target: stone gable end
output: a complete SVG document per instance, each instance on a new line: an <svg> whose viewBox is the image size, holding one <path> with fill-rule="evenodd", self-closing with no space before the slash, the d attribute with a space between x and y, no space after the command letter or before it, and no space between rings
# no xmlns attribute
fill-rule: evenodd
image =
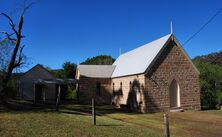
<svg viewBox="0 0 222 137"><path fill-rule="evenodd" d="M199 78L199 74L194 67L192 63L179 46L173 42L172 42L165 46L167 46L162 52L151 68L148 73L145 74L145 82L144 101L143 108L147 111L162 111L170 109L170 83L175 79L179 86L180 98L180 107L186 110L189 109L200 110L200 97Z"/></svg>

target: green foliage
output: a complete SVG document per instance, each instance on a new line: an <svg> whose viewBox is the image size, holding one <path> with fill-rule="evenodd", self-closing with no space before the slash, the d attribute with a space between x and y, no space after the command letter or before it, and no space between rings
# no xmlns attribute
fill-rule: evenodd
<svg viewBox="0 0 222 137"><path fill-rule="evenodd" d="M197 67L200 72L200 77L201 95L201 103L203 108L214 108L218 101L222 100L222 67L221 65L217 65L209 61L205 61L209 59L205 58L198 57L194 59L193 60L193 61ZM205 55L204 57L206 57Z"/></svg>
<svg viewBox="0 0 222 137"><path fill-rule="evenodd" d="M14 44L14 43L6 39L5 39L1 41L0 42L0 71L6 71L7 67L9 63L12 51Z"/></svg>
<svg viewBox="0 0 222 137"><path fill-rule="evenodd" d="M0 94L3 94L4 91L4 95L8 97L15 97L17 93L18 89L18 81L17 83L18 79L18 78L13 75L11 80L6 84L1 80L3 79L0 79Z"/></svg>
<svg viewBox="0 0 222 137"><path fill-rule="evenodd" d="M12 98L10 97L15 97L17 93L18 87L17 83L18 85L17 80L13 79L11 80L7 83L7 85L5 91L8 91L6 93L8 98L9 97Z"/></svg>
<svg viewBox="0 0 222 137"><path fill-rule="evenodd" d="M89 58L80 64L87 65L112 65L115 60L115 59L110 56L106 55L102 55L98 56L94 56L96 57Z"/></svg>
<svg viewBox="0 0 222 137"><path fill-rule="evenodd" d="M194 59L202 60L200 61L206 62L210 62L211 64L220 65L221 67L222 63L222 51L218 52L217 52L206 55L200 56L198 56Z"/></svg>
<svg viewBox="0 0 222 137"><path fill-rule="evenodd" d="M63 69L58 69L56 70L49 70L55 77L60 78L64 78L64 76Z"/></svg>
<svg viewBox="0 0 222 137"><path fill-rule="evenodd" d="M77 65L74 63L69 62L65 62L63 65L63 71L65 78L75 78L75 76Z"/></svg>
<svg viewBox="0 0 222 137"><path fill-rule="evenodd" d="M54 70L48 69L55 77L60 78L75 78L75 76L77 65L74 63L69 62L65 62L63 65L63 68L62 69Z"/></svg>
<svg viewBox="0 0 222 137"><path fill-rule="evenodd" d="M66 98L67 99L76 99L77 97L77 95L76 86L72 85L74 86L69 86L68 88L68 92Z"/></svg>

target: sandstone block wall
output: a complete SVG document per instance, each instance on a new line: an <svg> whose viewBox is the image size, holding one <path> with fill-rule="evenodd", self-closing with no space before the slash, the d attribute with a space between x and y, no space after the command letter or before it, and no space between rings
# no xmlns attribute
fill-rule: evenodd
<svg viewBox="0 0 222 137"><path fill-rule="evenodd" d="M199 77L199 73L195 70L193 66L181 49L180 47L179 47L175 44L170 44L160 56L157 60L154 65L151 69L146 75L145 80L145 90L144 94L145 98L145 105L146 111L151 112L170 110L170 98L169 89L170 85L173 80L176 80L179 85L180 93L180 100L181 108L185 109L200 110L200 96Z"/></svg>
<svg viewBox="0 0 222 137"><path fill-rule="evenodd" d="M111 79L109 78L91 78L81 77L81 75L79 79L78 90L78 94L80 102L85 103L91 103L92 96L94 98L95 98L96 103L99 104L111 104L111 98L112 94L111 87ZM97 89L97 84L100 83L100 95L97 95L96 91Z"/></svg>
<svg viewBox="0 0 222 137"><path fill-rule="evenodd" d="M113 78L112 81L113 99L114 104L119 105L127 105L133 107L132 109L138 110L137 109L138 106L139 108L142 104L143 106L143 97L145 86L145 78L144 74L138 74L140 75L124 76L126 77ZM136 106L133 106L134 105Z"/></svg>

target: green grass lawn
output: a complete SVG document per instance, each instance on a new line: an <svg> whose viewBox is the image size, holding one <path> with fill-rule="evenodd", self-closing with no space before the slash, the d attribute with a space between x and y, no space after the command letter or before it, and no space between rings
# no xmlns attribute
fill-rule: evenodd
<svg viewBox="0 0 222 137"><path fill-rule="evenodd" d="M8 110L4 108L0 108L0 137L9 136L63 136L74 136L78 137L82 136L89 137L119 137L117 136L126 137L130 137L155 136L153 137L163 136L163 113L144 114L132 113L127 112L121 109L118 109L111 106L101 106L97 107L97 112L99 116L97 116L97 126L93 126L90 113L90 106L84 105L77 105L70 104L66 105L62 105L60 111L61 112L55 112L53 106L40 106L30 107L33 109L29 109L29 107L21 107L24 109L14 110ZM169 116L170 128L171 136L182 137L188 137L192 136L203 137L216 137L222 136L222 110L212 110L210 111L189 111L178 113L170 113Z"/></svg>

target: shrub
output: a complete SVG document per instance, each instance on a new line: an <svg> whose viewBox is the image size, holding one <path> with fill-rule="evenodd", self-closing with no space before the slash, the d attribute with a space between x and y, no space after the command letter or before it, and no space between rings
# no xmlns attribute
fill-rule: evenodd
<svg viewBox="0 0 222 137"><path fill-rule="evenodd" d="M66 98L69 99L76 99L77 97L77 95L76 86L69 86L67 92L68 92Z"/></svg>

